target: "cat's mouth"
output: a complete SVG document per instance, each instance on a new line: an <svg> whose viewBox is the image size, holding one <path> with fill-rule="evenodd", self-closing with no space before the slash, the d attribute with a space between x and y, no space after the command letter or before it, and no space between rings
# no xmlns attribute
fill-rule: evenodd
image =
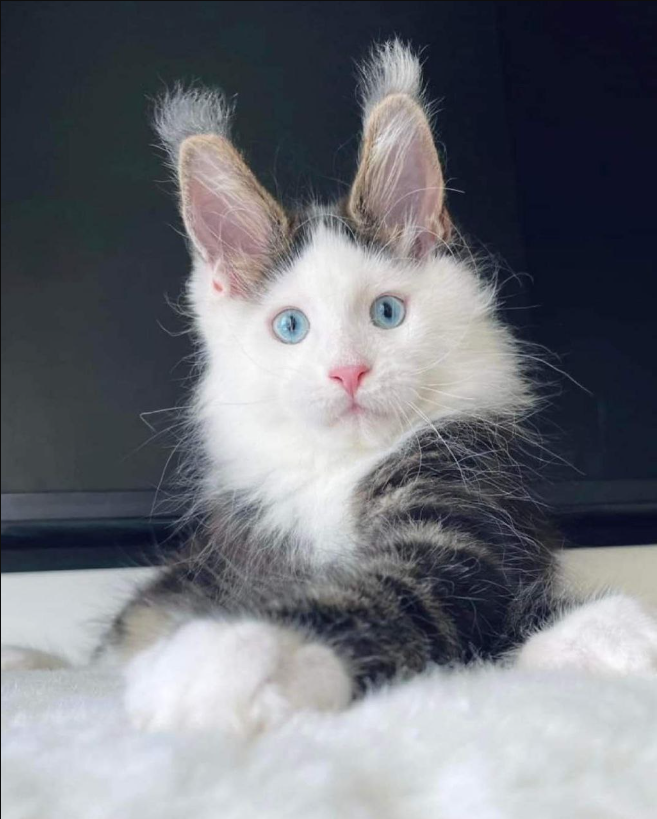
<svg viewBox="0 0 657 819"><path fill-rule="evenodd" d="M340 419L365 418L378 416L381 414L370 407L364 405L355 400L352 400L351 404L344 409L340 415Z"/></svg>
<svg viewBox="0 0 657 819"><path fill-rule="evenodd" d="M377 404L376 399L372 400L369 396L357 397L346 400L344 396L342 401L336 402L330 407L325 408L323 423L329 427L354 426L365 426L369 427L385 420L389 415L385 408Z"/></svg>

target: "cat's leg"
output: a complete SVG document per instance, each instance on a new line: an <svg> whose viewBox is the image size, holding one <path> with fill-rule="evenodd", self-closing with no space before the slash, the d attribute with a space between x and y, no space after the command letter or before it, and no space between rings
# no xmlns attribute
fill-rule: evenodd
<svg viewBox="0 0 657 819"><path fill-rule="evenodd" d="M516 663L519 668L552 670L573 668L593 672L621 675L634 674L657 674L657 614L633 598L622 594L613 594L608 596L590 601L569 610L550 625L532 635L518 652Z"/></svg>
<svg viewBox="0 0 657 819"><path fill-rule="evenodd" d="M505 576L497 564L466 548L431 552L424 543L403 542L398 555L373 558L362 566L360 572L327 582L302 585L258 603L252 616L216 614L187 617L187 621L143 648L126 665L126 705L133 722L148 729L226 729L249 735L278 724L299 710L333 711L346 707L353 698L375 686L422 671L430 663L448 663L471 658L474 645L480 654L497 645L507 617L508 594L500 594ZM139 635L133 627L143 619L136 601L128 618L121 617L117 636L134 644ZM149 622L161 606L171 605L173 598L167 595L157 603L157 590L151 590Z"/></svg>
<svg viewBox="0 0 657 819"><path fill-rule="evenodd" d="M269 623L253 620L225 621L218 619L194 619L139 653L126 666L126 706L130 717L137 726L152 730L181 729L217 729L248 736L277 725L298 710L333 711L346 707L352 696L351 676L345 664L331 648L308 639L299 632Z"/></svg>

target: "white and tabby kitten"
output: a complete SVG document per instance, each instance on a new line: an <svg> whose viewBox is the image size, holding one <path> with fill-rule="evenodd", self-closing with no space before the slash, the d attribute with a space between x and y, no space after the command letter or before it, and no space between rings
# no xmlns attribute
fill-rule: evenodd
<svg viewBox="0 0 657 819"><path fill-rule="evenodd" d="M186 548L119 614L98 655L127 660L127 706L136 722L146 727L221 727L249 734L277 723L299 708L339 709L371 687L421 671L429 664L499 658L520 645L519 662L533 667L575 665L601 670L656 671L657 631L654 620L633 601L618 596L591 602L560 619L553 540L525 487L520 455L528 442L521 422L534 403L517 341L497 317L494 287L480 277L456 237L446 208L444 180L427 113L417 57L396 41L376 48L361 72L363 131L359 168L346 200L287 213L257 181L227 136L230 111L220 93L180 89L162 100L155 123L178 174L181 209L194 261L188 294L202 345L203 373L196 398L197 436L203 443L202 524Z"/></svg>

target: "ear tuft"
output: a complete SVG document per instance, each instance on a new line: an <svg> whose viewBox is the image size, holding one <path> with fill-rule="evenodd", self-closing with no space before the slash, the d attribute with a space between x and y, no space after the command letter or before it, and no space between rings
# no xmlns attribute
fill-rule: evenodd
<svg viewBox="0 0 657 819"><path fill-rule="evenodd" d="M233 104L229 102L221 91L199 87L187 87L180 84L163 94L156 102L153 113L153 126L168 156L173 167L177 167L180 148L186 138L196 135L214 135L228 138L233 110Z"/></svg>
<svg viewBox="0 0 657 819"><path fill-rule="evenodd" d="M363 109L364 120L366 120L376 105L388 96L398 94L407 96L421 104L423 98L421 64L418 56L399 40L395 39L373 47L368 58L358 67L359 80L358 93Z"/></svg>
<svg viewBox="0 0 657 819"><path fill-rule="evenodd" d="M445 188L442 171L422 95L420 61L413 52L396 40L374 48L370 58L361 69L361 91L364 123L359 166L349 199L349 210L352 217L363 230L403 253L421 258L449 239L450 223L444 201Z"/></svg>

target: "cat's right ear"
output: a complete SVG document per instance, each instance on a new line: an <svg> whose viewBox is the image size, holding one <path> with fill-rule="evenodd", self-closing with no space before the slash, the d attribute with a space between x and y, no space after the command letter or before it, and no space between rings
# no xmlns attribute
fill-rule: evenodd
<svg viewBox="0 0 657 819"><path fill-rule="evenodd" d="M218 294L246 298L256 291L272 261L274 254L284 246L287 234L287 219L283 210L259 183L240 155L227 138L214 134L188 136L181 144L178 157L178 171L182 214L187 233L195 251L211 270L213 291Z"/></svg>

